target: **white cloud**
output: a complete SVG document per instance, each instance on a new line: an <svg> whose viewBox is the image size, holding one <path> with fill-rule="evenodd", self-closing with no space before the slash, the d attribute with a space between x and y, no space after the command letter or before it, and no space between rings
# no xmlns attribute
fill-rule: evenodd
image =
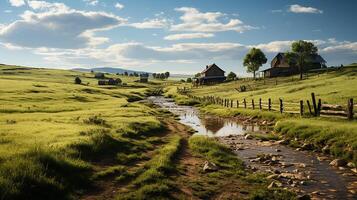
<svg viewBox="0 0 357 200"><path fill-rule="evenodd" d="M329 46L322 49L321 52L331 53L338 52L355 53L356 55L357 51L357 42L344 42L333 46ZM336 44L335 42L334 44Z"/></svg>
<svg viewBox="0 0 357 200"><path fill-rule="evenodd" d="M142 22L134 23L128 25L139 29L155 29L164 28L169 26L169 20L168 20L164 18L157 18L153 19L146 19Z"/></svg>
<svg viewBox="0 0 357 200"><path fill-rule="evenodd" d="M279 13L284 12L280 9L275 9L277 10L271 10L272 13Z"/></svg>
<svg viewBox="0 0 357 200"><path fill-rule="evenodd" d="M9 0L9 2L11 5L12 6L16 7L20 7L24 5L25 5L25 1L23 0Z"/></svg>
<svg viewBox="0 0 357 200"><path fill-rule="evenodd" d="M12 13L12 10L4 10L4 13Z"/></svg>
<svg viewBox="0 0 357 200"><path fill-rule="evenodd" d="M261 51L270 52L284 52L289 50L291 46L291 43L295 41L272 41L272 42L248 46L252 48L253 47L258 48L263 50Z"/></svg>
<svg viewBox="0 0 357 200"><path fill-rule="evenodd" d="M189 33L185 34L175 34L169 35L164 38L166 40L175 40L188 39L203 38L207 38L214 37L214 34L210 33Z"/></svg>
<svg viewBox="0 0 357 200"><path fill-rule="evenodd" d="M85 2L89 5L94 6L98 5L99 1L100 0L82 0Z"/></svg>
<svg viewBox="0 0 357 200"><path fill-rule="evenodd" d="M241 20L237 19L229 19L229 21L225 23L220 20L223 16L226 16L226 14L219 12L209 12L203 13L195 8L189 7L181 7L174 10L184 13L180 18L183 22L180 24L175 24L171 26L170 31L179 31L202 32L215 32L230 31L243 32L249 30L256 28L245 24Z"/></svg>
<svg viewBox="0 0 357 200"><path fill-rule="evenodd" d="M290 5L288 10L289 12L298 13L307 13L322 14L323 12L323 11L316 8L310 7L306 7L296 4L292 5Z"/></svg>
<svg viewBox="0 0 357 200"><path fill-rule="evenodd" d="M116 7L119 11L120 10L124 8L124 5L118 2L115 4L115 9Z"/></svg>
<svg viewBox="0 0 357 200"><path fill-rule="evenodd" d="M30 0L27 2L29 7L34 10L44 11L55 12L65 12L70 10L70 8L64 4L62 3L51 3L44 1Z"/></svg>
<svg viewBox="0 0 357 200"><path fill-rule="evenodd" d="M44 10L46 11L37 13L30 11L26 11L21 15L22 19L16 21L3 27L0 31L0 41L4 43L10 43L15 46L36 48L41 47L66 48L83 48L89 45L97 45L107 41L107 38L100 37L96 37L94 33L98 31L110 29L116 26L123 24L126 20L114 15L103 12L91 12L79 11L69 8L63 4L57 3L40 2L36 1L28 4L35 10Z"/></svg>

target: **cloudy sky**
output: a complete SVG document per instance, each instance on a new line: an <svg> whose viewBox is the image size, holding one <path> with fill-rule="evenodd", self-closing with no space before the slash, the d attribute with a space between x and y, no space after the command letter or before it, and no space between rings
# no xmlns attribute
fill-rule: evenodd
<svg viewBox="0 0 357 200"><path fill-rule="evenodd" d="M173 73L195 73L201 70L206 64L215 63L227 71L233 71L245 76L245 70L242 66L242 59L249 49L253 47L261 48L267 56L269 62L276 53L288 51L292 41L302 39L314 42L319 48L319 52L330 65L348 64L357 61L357 0L307 0L303 1L273 0L269 1L254 0L250 1L228 0L93 0L0 0L0 63L14 64L30 66L69 69L79 67L89 68L94 67L116 67L154 72L169 70ZM262 69L269 67L267 63Z"/></svg>

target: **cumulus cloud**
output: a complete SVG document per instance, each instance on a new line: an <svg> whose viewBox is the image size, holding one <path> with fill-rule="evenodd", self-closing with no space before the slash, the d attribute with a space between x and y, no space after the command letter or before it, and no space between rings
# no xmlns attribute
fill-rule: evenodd
<svg viewBox="0 0 357 200"><path fill-rule="evenodd" d="M146 19L142 22L134 23L128 25L139 29L157 29L164 28L169 26L169 20L168 20L164 18L156 18L152 19Z"/></svg>
<svg viewBox="0 0 357 200"><path fill-rule="evenodd" d="M323 11L316 8L310 7L306 7L296 4L292 5L290 5L288 10L289 12L298 13L307 13L322 14L323 12Z"/></svg>
<svg viewBox="0 0 357 200"><path fill-rule="evenodd" d="M25 1L23 0L9 0L9 2L11 5L12 6L16 7L20 7L25 5Z"/></svg>
<svg viewBox="0 0 357 200"><path fill-rule="evenodd" d="M94 6L98 5L99 1L100 0L82 0L85 2L89 5Z"/></svg>
<svg viewBox="0 0 357 200"><path fill-rule="evenodd" d="M124 8L124 5L118 2L115 4L115 9L116 7L119 11L120 10Z"/></svg>
<svg viewBox="0 0 357 200"><path fill-rule="evenodd" d="M212 32L233 31L242 32L256 28L245 24L241 20L237 19L229 19L227 23L222 22L221 18L227 14L219 12L207 12L203 13L195 8L189 7L182 7L180 8L176 8L175 10L184 14L180 18L183 23L177 24L173 24L170 29L172 31L179 31L202 32Z"/></svg>
<svg viewBox="0 0 357 200"><path fill-rule="evenodd" d="M166 40L175 40L188 39L203 38L207 38L214 37L214 34L210 33L189 33L185 34L175 34L169 35L163 38Z"/></svg>
<svg viewBox="0 0 357 200"><path fill-rule="evenodd" d="M43 12L36 13L31 11L27 11L22 14L20 19L4 27L0 31L0 41L18 46L36 48L42 47L61 48L83 48L89 45L97 45L107 41L107 38L97 37L93 34L97 31L109 29L119 25L125 22L125 19L103 12L91 12L79 11L68 8L66 5L58 3L51 3L40 1L29 1L29 6L35 10L43 10Z"/></svg>

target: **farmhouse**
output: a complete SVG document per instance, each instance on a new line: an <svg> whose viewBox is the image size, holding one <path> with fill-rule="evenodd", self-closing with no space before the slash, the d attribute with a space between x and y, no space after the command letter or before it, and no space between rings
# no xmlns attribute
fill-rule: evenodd
<svg viewBox="0 0 357 200"><path fill-rule="evenodd" d="M193 83L196 85L206 85L220 83L226 80L226 79L225 75L224 77L225 71L223 70L214 63L211 65L207 65L205 69L200 73L199 72L199 76L195 77Z"/></svg>
<svg viewBox="0 0 357 200"><path fill-rule="evenodd" d="M264 73L264 77L272 77L287 76L300 73L299 72L299 70L297 66L293 64L289 64L289 62L287 58L285 53L278 53L273 59L271 62L271 68L261 71ZM319 69L325 67L326 67L326 61L319 55L311 55L308 59L309 64L306 66L304 66L303 71L305 72L314 69Z"/></svg>

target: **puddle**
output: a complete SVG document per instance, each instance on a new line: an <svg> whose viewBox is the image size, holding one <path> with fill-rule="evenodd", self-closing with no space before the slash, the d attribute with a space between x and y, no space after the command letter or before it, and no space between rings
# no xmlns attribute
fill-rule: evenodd
<svg viewBox="0 0 357 200"><path fill-rule="evenodd" d="M244 138L244 134L248 132L263 132L268 130L267 127L261 126L254 124L246 125L239 121L215 116L200 115L199 111L194 107L176 105L172 99L161 97L150 97L149 99L155 104L160 106L179 116L180 122L196 130L198 135L206 135L210 137L216 137L218 141L227 145L236 153L238 157L244 161L248 167L264 172L276 173L277 176L282 174L303 177L298 179L289 179L279 178L278 180L283 184L282 187L290 188L300 194L309 194L314 199L357 200L357 177L349 168L339 169L329 166L330 158L317 159L326 156L308 151L297 151L292 148L272 142L263 142L256 140L248 140ZM254 162L258 155L269 155L275 157L276 162Z"/></svg>

